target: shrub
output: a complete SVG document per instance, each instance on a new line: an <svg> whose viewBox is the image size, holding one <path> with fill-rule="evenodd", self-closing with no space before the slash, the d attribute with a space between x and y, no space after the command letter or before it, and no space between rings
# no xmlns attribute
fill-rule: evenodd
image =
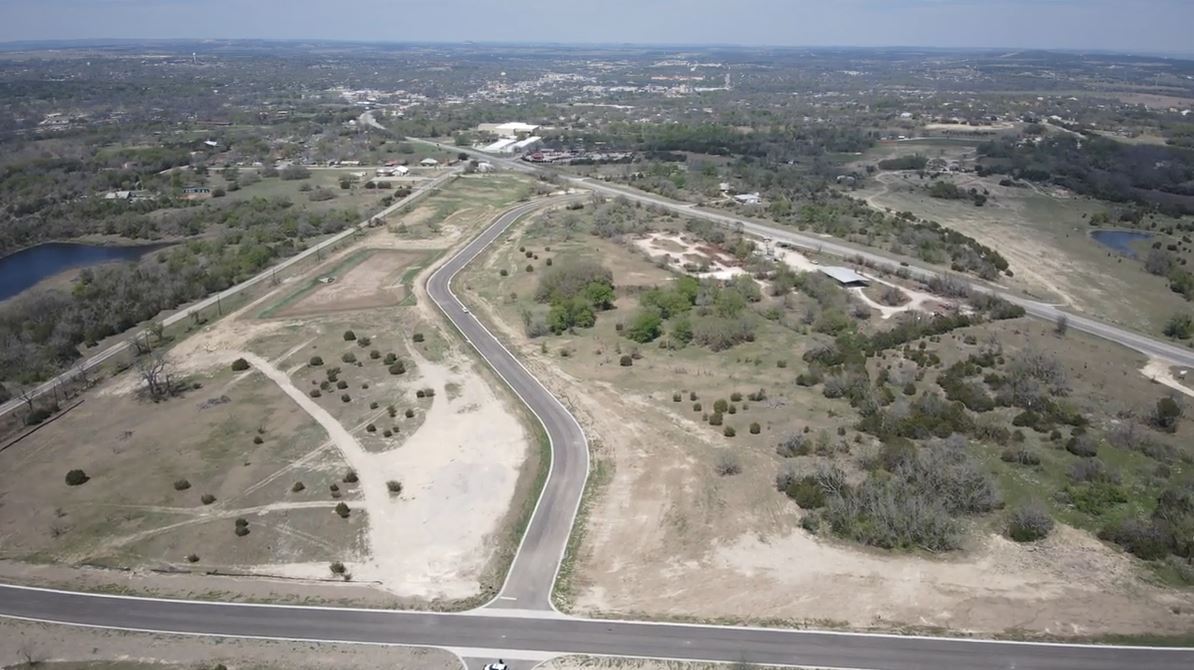
<svg viewBox="0 0 1194 670"><path fill-rule="evenodd" d="M330 570L333 575L340 576L346 574L347 570L346 566L340 561L335 561L330 564L329 567Z"/></svg>
<svg viewBox="0 0 1194 670"><path fill-rule="evenodd" d="M263 444L264 440L261 435L255 435L252 440L253 444L258 445Z"/></svg>
<svg viewBox="0 0 1194 670"><path fill-rule="evenodd" d="M376 425L371 423L366 426L366 431L370 433L372 433L376 432Z"/></svg>
<svg viewBox="0 0 1194 670"><path fill-rule="evenodd" d="M362 336L357 341L358 345L363 348L370 346L371 342L371 338L367 336Z"/></svg>
<svg viewBox="0 0 1194 670"><path fill-rule="evenodd" d="M65 479L65 483L70 486L79 486L89 481L89 478L82 469L74 469L67 472Z"/></svg>
<svg viewBox="0 0 1194 670"><path fill-rule="evenodd" d="M700 402L697 402L693 403L692 408L694 412L701 412L702 410L702 405Z"/></svg>
<svg viewBox="0 0 1194 670"><path fill-rule="evenodd" d="M725 413L728 409L728 402L724 399L719 399L715 401L713 408L715 412L721 413Z"/></svg>
<svg viewBox="0 0 1194 670"><path fill-rule="evenodd" d="M347 403L351 401L351 398L349 394L345 393L340 396L340 398L342 402Z"/></svg>
<svg viewBox="0 0 1194 670"><path fill-rule="evenodd" d="M737 434L735 430L732 426L726 425L723 431L723 435L727 437L733 437Z"/></svg>
<svg viewBox="0 0 1194 670"><path fill-rule="evenodd" d="M682 394L679 392L674 392L672 398L673 402L677 402L677 403L682 401Z"/></svg>
<svg viewBox="0 0 1194 670"><path fill-rule="evenodd" d="M424 342L424 335L419 332L414 333L412 338L415 343L420 343Z"/></svg>
<svg viewBox="0 0 1194 670"><path fill-rule="evenodd" d="M633 358L629 355L622 355L619 360L620 366L625 367L629 367L633 365Z"/></svg>
<svg viewBox="0 0 1194 670"><path fill-rule="evenodd" d="M1172 397L1167 396L1158 400L1155 408L1150 420L1153 426L1159 430L1169 433L1175 433L1183 411L1181 405Z"/></svg>
<svg viewBox="0 0 1194 670"><path fill-rule="evenodd" d="M298 493L305 490L305 485L300 481L296 481L291 488L291 492Z"/></svg>
<svg viewBox="0 0 1194 670"><path fill-rule="evenodd" d="M314 398L318 398L321 397L322 393L321 393L320 389L316 388L312 389L309 393L310 397Z"/></svg>
<svg viewBox="0 0 1194 670"><path fill-rule="evenodd" d="M407 408L404 413L405 417L408 418L413 418L415 415L415 411L411 408Z"/></svg>
<svg viewBox="0 0 1194 670"><path fill-rule="evenodd" d="M341 357L342 362L349 364L356 363L356 358L354 353L350 352L345 352Z"/></svg>
<svg viewBox="0 0 1194 670"><path fill-rule="evenodd" d="M187 555L187 561L193 563L198 562L201 558L196 554L192 553Z"/></svg>
<svg viewBox="0 0 1194 670"><path fill-rule="evenodd" d="M528 273L532 273L534 271L533 264L528 263L525 267L525 271Z"/></svg>
<svg viewBox="0 0 1194 670"><path fill-rule="evenodd" d="M216 498L213 494L205 493L200 498L201 502L205 505L209 505L215 502Z"/></svg>
<svg viewBox="0 0 1194 670"><path fill-rule="evenodd" d="M508 270L504 268L499 270L499 275L502 277L507 277L508 275Z"/></svg>
<svg viewBox="0 0 1194 670"><path fill-rule="evenodd" d="M715 412L709 416L709 424L713 426L718 426L722 425L723 421L723 414L719 412Z"/></svg>
<svg viewBox="0 0 1194 670"><path fill-rule="evenodd" d="M237 537L242 537L246 536L251 532L247 525L236 525L234 532Z"/></svg>
<svg viewBox="0 0 1194 670"><path fill-rule="evenodd" d="M393 405L387 405L387 412L390 417L396 417L397 413L397 408Z"/></svg>
<svg viewBox="0 0 1194 670"><path fill-rule="evenodd" d="M1023 465L1035 466L1040 464L1040 457L1034 452L1025 448L1013 449L1015 448L1007 448L1000 455L1001 461Z"/></svg>
<svg viewBox="0 0 1194 670"><path fill-rule="evenodd" d="M348 383L344 380L338 380L335 385L338 390L344 390L348 388Z"/></svg>
<svg viewBox="0 0 1194 670"><path fill-rule="evenodd" d="M400 361L395 363L389 367L389 373L393 375L399 375L404 374L406 370L404 364Z"/></svg>
<svg viewBox="0 0 1194 670"><path fill-rule="evenodd" d="M173 485L174 490L179 491L183 491L189 489L191 486L190 482L186 479L179 479L174 482Z"/></svg>
<svg viewBox="0 0 1194 670"><path fill-rule="evenodd" d="M393 433L390 429L385 429L383 432L383 437L388 438L392 437Z"/></svg>
<svg viewBox="0 0 1194 670"><path fill-rule="evenodd" d="M38 407L27 414L24 421L26 425L31 426L37 425L43 422L51 416L56 409L57 408L43 407Z"/></svg>
<svg viewBox="0 0 1194 670"><path fill-rule="evenodd" d="M312 356L309 361L309 365L313 367L318 367L324 365L323 359L319 356Z"/></svg>
<svg viewBox="0 0 1194 670"><path fill-rule="evenodd" d="M811 474L800 478L790 480L784 488L784 493L803 509L810 510L822 508L826 503L824 490L816 477Z"/></svg>
<svg viewBox="0 0 1194 670"><path fill-rule="evenodd" d="M1030 542L1045 538L1053 529L1054 521L1045 509L1038 505L1025 505L1012 510L1008 516L1007 529L1008 537L1017 542Z"/></svg>
<svg viewBox="0 0 1194 670"><path fill-rule="evenodd" d="M733 402L740 402L742 399L742 394L739 392L732 392L730 399Z"/></svg>
<svg viewBox="0 0 1194 670"><path fill-rule="evenodd" d="M381 352L375 349L370 351L369 356L371 360L376 360L381 358Z"/></svg>
<svg viewBox="0 0 1194 670"><path fill-rule="evenodd" d="M386 365L391 365L397 362L397 357L395 353L389 352L384 356L383 363Z"/></svg>
<svg viewBox="0 0 1194 670"><path fill-rule="evenodd" d="M401 493L403 489L401 482L394 480L390 480L385 483L388 490L391 494L397 495Z"/></svg>
<svg viewBox="0 0 1194 670"><path fill-rule="evenodd" d="M715 466L715 472L720 476L731 476L741 473L741 465L736 455L729 453L724 453L719 456Z"/></svg>
<svg viewBox="0 0 1194 670"><path fill-rule="evenodd" d="M375 410L379 407L379 403L376 401L371 401L369 405L370 410Z"/></svg>
<svg viewBox="0 0 1194 670"><path fill-rule="evenodd" d="M1092 458L1096 456L1098 451L1098 446L1094 438L1087 434L1080 434L1071 437L1067 442L1066 446L1066 450L1077 456L1085 458Z"/></svg>
<svg viewBox="0 0 1194 670"><path fill-rule="evenodd" d="M749 427L749 433L758 435L761 431L761 425L757 422L752 422Z"/></svg>
<svg viewBox="0 0 1194 670"><path fill-rule="evenodd" d="M346 341L352 341L357 339L356 334L351 330L346 330L343 335L343 339Z"/></svg>
<svg viewBox="0 0 1194 670"><path fill-rule="evenodd" d="M335 511L341 518L349 518L351 511L348 505L342 501L336 504Z"/></svg>
<svg viewBox="0 0 1194 670"><path fill-rule="evenodd" d="M1109 525L1099 532L1099 538L1120 545L1127 551L1144 560L1156 560L1164 557L1170 553L1167 535L1155 524L1142 520L1130 518Z"/></svg>
<svg viewBox="0 0 1194 670"><path fill-rule="evenodd" d="M231 365L231 369L234 371L243 371L249 369L250 365L249 365L248 361L243 358L236 358Z"/></svg>
<svg viewBox="0 0 1194 670"><path fill-rule="evenodd" d="M914 442L905 438L897 437L884 442L881 447L878 456L878 465L889 472L895 472L897 468L906 462L916 459L918 448Z"/></svg>
<svg viewBox="0 0 1194 670"><path fill-rule="evenodd" d="M785 359L780 359L776 361L777 368L783 369L788 367L788 361Z"/></svg>
<svg viewBox="0 0 1194 670"><path fill-rule="evenodd" d="M784 437L778 444L776 450L777 454L786 458L809 454L811 451L811 440L805 435L793 433Z"/></svg>
<svg viewBox="0 0 1194 670"><path fill-rule="evenodd" d="M343 481L346 483L356 483L360 480L357 473L354 469L349 469L343 477Z"/></svg>

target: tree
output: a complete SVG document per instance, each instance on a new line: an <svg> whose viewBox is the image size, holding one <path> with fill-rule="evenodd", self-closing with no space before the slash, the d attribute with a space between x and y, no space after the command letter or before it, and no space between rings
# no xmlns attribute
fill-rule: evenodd
<svg viewBox="0 0 1194 670"><path fill-rule="evenodd" d="M1171 395L1158 400L1152 416L1152 424L1157 428L1165 432L1172 433L1176 432L1177 426L1183 411L1181 406Z"/></svg>
<svg viewBox="0 0 1194 670"><path fill-rule="evenodd" d="M1055 331L1058 336L1065 337L1068 331L1069 323L1068 316L1062 314L1057 317L1055 325Z"/></svg>
<svg viewBox="0 0 1194 670"><path fill-rule="evenodd" d="M351 511L349 507L345 502L342 501L337 504L335 508L335 512L342 518L349 518Z"/></svg>
<svg viewBox="0 0 1194 670"><path fill-rule="evenodd" d="M135 366L141 378L145 384L145 390L149 397L156 402L174 395L179 391L179 385L174 376L173 367L160 351L137 358Z"/></svg>
<svg viewBox="0 0 1194 670"><path fill-rule="evenodd" d="M1175 314L1166 323L1163 331L1166 336L1177 339L1190 339L1194 334L1194 316L1187 314Z"/></svg>
<svg viewBox="0 0 1194 670"><path fill-rule="evenodd" d="M658 338L662 331L662 318L658 312L651 310L641 310L632 320L630 324L624 331L626 337L636 342L643 343L650 342Z"/></svg>
<svg viewBox="0 0 1194 670"><path fill-rule="evenodd" d="M78 486L87 482L89 478L82 469L72 469L66 474L65 479L66 484L70 486Z"/></svg>

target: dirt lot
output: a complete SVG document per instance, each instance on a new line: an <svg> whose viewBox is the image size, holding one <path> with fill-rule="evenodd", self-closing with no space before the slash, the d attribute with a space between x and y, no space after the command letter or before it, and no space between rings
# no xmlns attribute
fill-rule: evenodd
<svg viewBox="0 0 1194 670"><path fill-rule="evenodd" d="M410 252L375 250L364 250L351 257L327 275L316 278L311 285L282 300L280 305L269 310L269 315L277 317L289 317L324 314L337 311L351 311L399 305L407 296L408 289L403 284L403 278L408 269L417 269L425 265L429 255L425 252ZM328 279L332 279L331 283L323 283Z"/></svg>
<svg viewBox="0 0 1194 670"><path fill-rule="evenodd" d="M219 664L238 670L319 670L348 667L366 669L459 670L461 666L455 654L437 649L406 647L204 638L100 630L0 619L0 667L25 669L33 667L55 670L161 670L211 668Z"/></svg>
<svg viewBox="0 0 1194 670"><path fill-rule="evenodd" d="M141 377L133 369L104 382L79 406L0 455L0 555L16 575L28 561L204 573L268 575L318 587L307 592L324 599L323 586L336 583L329 564L341 561L354 582L377 585L403 602L445 605L488 596L499 582L517 538L512 535L543 461L520 409L440 323L438 312L416 289L416 274L484 221L485 208L475 206L452 235L409 242L381 226L308 272L172 345L167 356L176 377L198 387L158 404L140 397ZM481 191L488 205L498 201L495 189L465 179L462 194L449 187L442 192L454 202L468 204ZM230 578L223 587L188 582L180 588L238 591L244 585ZM67 470L81 467L90 479L76 487L63 482ZM352 268L328 286L314 281L348 265ZM248 369L232 371L236 360L243 359ZM153 589L170 590L167 580Z"/></svg>
<svg viewBox="0 0 1194 670"><path fill-rule="evenodd" d="M616 333L616 324L631 317L640 287L663 284L672 276L633 247L531 223L484 256L464 278L470 297L539 374L577 413L593 443L595 490L582 514L583 532L576 560L566 568L560 598L574 612L595 615L640 615L683 619L777 621L882 629L952 630L1065 636L1110 633L1186 633L1194 626L1194 594L1161 588L1140 563L1081 530L1063 526L1046 542L1022 546L1004 539L993 520L979 522L966 549L946 556L875 551L810 534L799 527L802 511L774 489L774 476L785 461L774 452L778 438L802 425L831 445L839 428L849 449L864 453L875 447L872 437L853 432L857 417L848 406L791 384L810 339L780 325L762 324L756 339L717 355L691 346L676 351L633 343ZM527 340L519 317L549 256L558 264L572 253L599 260L613 272L619 296L614 310L600 313L596 328ZM1084 387L1083 406L1141 411L1160 394L1138 371L1142 364L1133 354L1098 341L1050 336L1048 325L1016 320L1000 325L1009 348L1048 338L1049 352L1060 352ZM766 400L744 403L724 421L738 430L729 438L700 419L715 399L766 388ZM1032 473L1002 473L1012 497L1021 494ZM738 460L742 474L719 477L714 468L728 453ZM526 274L520 246L544 257ZM619 354L637 351L641 358L628 367L618 365ZM748 434L747 425L758 422L759 435Z"/></svg>

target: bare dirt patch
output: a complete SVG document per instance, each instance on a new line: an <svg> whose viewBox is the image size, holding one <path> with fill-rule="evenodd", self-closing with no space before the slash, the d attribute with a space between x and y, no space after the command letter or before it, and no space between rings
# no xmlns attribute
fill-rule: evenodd
<svg viewBox="0 0 1194 670"><path fill-rule="evenodd" d="M418 266L428 255L423 252L409 252L385 250L368 250L359 252L364 258L350 267L340 276L328 275L315 280L313 284L289 298L283 299L283 305L269 315L284 318L398 305L407 296L407 290L402 281L403 275L408 269ZM329 283L322 283L327 276L334 280Z"/></svg>

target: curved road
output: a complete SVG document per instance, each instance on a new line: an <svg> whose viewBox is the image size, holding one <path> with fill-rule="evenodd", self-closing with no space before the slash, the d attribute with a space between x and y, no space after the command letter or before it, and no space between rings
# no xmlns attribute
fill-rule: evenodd
<svg viewBox="0 0 1194 670"><path fill-rule="evenodd" d="M500 597L480 610L456 614L342 608L205 602L80 593L0 584L0 616L83 626L196 635L445 647L471 657L502 655L512 658L534 658L568 653L841 668L869 668L887 670L980 670L1046 668L1066 670L1114 670L1124 668L1187 670L1194 666L1194 649L1042 644L905 636L582 619L565 616L551 610L550 593L583 486L588 457L583 432L562 405L468 312L451 291L451 278L518 218L551 200L517 206L498 217L484 233L443 264L428 280L428 294L469 341L543 421L553 444L551 472Z"/></svg>

